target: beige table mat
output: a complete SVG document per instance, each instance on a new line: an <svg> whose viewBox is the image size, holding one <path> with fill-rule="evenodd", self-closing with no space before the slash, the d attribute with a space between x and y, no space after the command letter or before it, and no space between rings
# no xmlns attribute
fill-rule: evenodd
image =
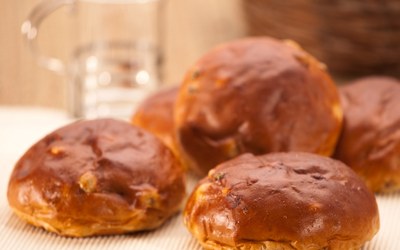
<svg viewBox="0 0 400 250"><path fill-rule="evenodd" d="M57 250L66 249L94 249L98 250L107 249L117 250L122 249L153 250L200 250L201 248L183 226L181 215L177 215L160 228L152 232L116 236L84 238L80 239L61 237L38 228L33 227L23 222L11 212L7 204L6 194L8 179L14 164L30 145L54 129L69 122L68 117L59 111L40 109L0 107L0 166L1 170L0 179L0 249L10 250L19 249ZM364 250L400 250L400 192L394 194L377 197L380 212L381 228L377 236L370 242L365 245ZM193 187L194 181L192 177L189 189Z"/></svg>

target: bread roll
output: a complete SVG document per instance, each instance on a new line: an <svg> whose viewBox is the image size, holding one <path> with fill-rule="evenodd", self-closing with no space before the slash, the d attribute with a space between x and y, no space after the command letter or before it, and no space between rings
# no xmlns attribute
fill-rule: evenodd
<svg viewBox="0 0 400 250"><path fill-rule="evenodd" d="M307 153L293 153L274 153L261 156L255 156L251 154L245 154L227 162L221 164L209 172L208 176L199 182L189 199L184 212L184 221L188 229L199 241L205 249L225 249L274 250L278 249L287 250L319 250L323 249L338 250L359 250L362 245L376 234L379 228L379 217L377 204L374 196L359 177L348 167L338 161L325 157Z"/></svg>
<svg viewBox="0 0 400 250"><path fill-rule="evenodd" d="M363 178L369 188L375 192L388 192L400 189L400 82L398 79L386 77L367 77L355 81L350 84L345 86L340 89L344 113L344 122L343 131L336 150L335 157L344 162L352 168Z"/></svg>
<svg viewBox="0 0 400 250"><path fill-rule="evenodd" d="M260 154L282 151L305 151L330 156L334 149L341 128L342 114L336 87L323 65L292 42L285 42L266 37L262 38L247 38L222 45L208 52L188 70L179 92L174 112L178 151L185 164L203 176L215 165L245 152Z"/></svg>
<svg viewBox="0 0 400 250"><path fill-rule="evenodd" d="M138 108L132 118L132 123L142 128L147 130L155 135L161 139L168 147L174 151L176 151L175 141L174 137L173 114L173 110L176 98L180 87L177 86L164 89L147 98Z"/></svg>
<svg viewBox="0 0 400 250"><path fill-rule="evenodd" d="M62 235L77 237L95 235L116 234L156 228L179 210L185 193L184 173L174 155L155 137L147 132L128 123L110 119L80 121L63 127L51 133L39 141L28 150L17 163L10 178L7 195L10 206L17 215L31 224Z"/></svg>

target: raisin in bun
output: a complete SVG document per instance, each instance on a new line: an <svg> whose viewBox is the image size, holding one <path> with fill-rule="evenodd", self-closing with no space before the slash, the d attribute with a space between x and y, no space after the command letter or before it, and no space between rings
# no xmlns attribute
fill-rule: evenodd
<svg viewBox="0 0 400 250"><path fill-rule="evenodd" d="M175 86L170 88L164 89L152 95L146 99L139 106L136 111L132 118L132 122L133 124L145 129L152 133L158 137L171 149L175 151L176 149L174 141L173 124L173 109L178 91L179 87Z"/></svg>
<svg viewBox="0 0 400 250"><path fill-rule="evenodd" d="M376 192L386 192L400 189L400 81L394 78L384 77L366 77L344 86L340 89L344 114L344 122L343 131L336 149L335 157L344 162L352 168L363 178L370 189Z"/></svg>
<svg viewBox="0 0 400 250"><path fill-rule="evenodd" d="M319 250L323 249L338 250L360 249L362 245L376 234L379 228L379 215L376 201L374 196L359 177L348 167L342 163L327 157L306 153L292 153L275 153L259 156L245 154L234 159L221 164L209 172L208 176L199 182L189 199L184 212L184 221L188 229L199 241L205 249L225 249L274 250L278 249L287 250Z"/></svg>
<svg viewBox="0 0 400 250"><path fill-rule="evenodd" d="M265 37L263 38L247 38L222 45L210 51L189 69L180 89L174 111L178 150L183 162L198 173L204 175L215 165L245 152L260 154L281 151L304 151L329 156L333 151L341 129L342 115L339 98L335 85L323 65L293 42L285 42Z"/></svg>
<svg viewBox="0 0 400 250"><path fill-rule="evenodd" d="M10 178L8 189L8 202L17 215L31 224L62 235L77 237L95 235L116 234L156 228L179 210L185 191L184 174L181 167L169 149L158 139L149 133L128 123L110 119L80 121L63 127L51 133L39 141L28 150L17 163Z"/></svg>

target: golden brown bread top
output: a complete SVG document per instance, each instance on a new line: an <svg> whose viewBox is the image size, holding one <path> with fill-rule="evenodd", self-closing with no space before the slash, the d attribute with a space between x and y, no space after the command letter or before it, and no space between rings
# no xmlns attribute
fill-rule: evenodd
<svg viewBox="0 0 400 250"><path fill-rule="evenodd" d="M252 243L273 242L283 243L291 249L354 249L373 237L379 228L379 218L377 205L374 196L367 188L359 177L349 168L342 163L329 158L307 153L274 153L261 156L246 154L221 164L209 172L208 176L201 181L188 200L184 214L185 223L188 228L206 247L216 243L229 247Z"/></svg>
<svg viewBox="0 0 400 250"><path fill-rule="evenodd" d="M132 119L133 124L145 129L150 132L157 136L171 149L175 149L173 126L173 109L178 92L179 88L178 86L174 86L166 89L161 90L152 95L145 100L137 109Z"/></svg>
<svg viewBox="0 0 400 250"><path fill-rule="evenodd" d="M80 121L63 127L49 134L30 148L17 163L11 176L8 189L8 199L11 207L33 224L45 226L50 225L49 230L68 235L79 236L127 232L154 228L178 210L185 193L185 185L183 172L178 162L170 151L156 138L147 132L128 123L110 119Z"/></svg>
<svg viewBox="0 0 400 250"><path fill-rule="evenodd" d="M369 187L374 191L390 191L400 188L400 82L398 79L386 77L365 77L344 86L340 89L344 114L344 124L342 133L334 156L344 162L355 170L366 182Z"/></svg>
<svg viewBox="0 0 400 250"><path fill-rule="evenodd" d="M199 173L204 175L215 165L245 152L257 154L280 151L301 151L312 152L324 155L331 155L340 131L342 117L338 94L335 86L323 65L307 53L295 45L270 38L247 38L222 45L205 54L186 74L178 96L174 114L178 148L184 162Z"/></svg>

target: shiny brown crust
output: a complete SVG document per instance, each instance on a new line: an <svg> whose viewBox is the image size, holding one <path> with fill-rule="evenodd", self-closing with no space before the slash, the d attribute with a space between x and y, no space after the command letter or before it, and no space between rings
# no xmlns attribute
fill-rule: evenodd
<svg viewBox="0 0 400 250"><path fill-rule="evenodd" d="M340 132L342 117L338 94L335 85L321 63L304 51L293 42L284 42L270 38L248 38L221 45L205 55L187 72L180 90L174 112L175 128L179 153L185 164L192 168L201 175L205 175L209 169L224 161L246 152L257 154L282 151L300 151L311 152L329 156L333 151Z"/></svg>
<svg viewBox="0 0 400 250"><path fill-rule="evenodd" d="M178 162L170 151L155 137L147 132L128 123L110 119L80 121L63 127L49 134L30 148L17 163L11 176L8 188L8 201L13 210L23 219L34 225L59 234L79 237L84 236L122 233L143 230L154 229L179 210L185 191L184 174Z"/></svg>
<svg viewBox="0 0 400 250"><path fill-rule="evenodd" d="M344 122L343 131L336 149L335 157L344 162L351 167L365 180L368 187L375 192L386 192L400 189L400 81L394 78L384 77L365 77L341 88L342 103L344 111Z"/></svg>
<svg viewBox="0 0 400 250"><path fill-rule="evenodd" d="M161 139L168 147L174 151L176 151L174 136L174 130L173 109L178 92L179 88L178 85L174 87L168 88L160 91L149 97L138 107L135 113L132 118L132 123L152 133Z"/></svg>
<svg viewBox="0 0 400 250"><path fill-rule="evenodd" d="M200 242L205 249L243 249L256 250L267 249L329 250L358 249L375 235L379 228L379 216L376 201L374 196L359 177L348 167L340 162L329 158L308 153L293 153L274 153L261 156L255 156L251 154L245 154L227 162L221 164L209 172L208 176L201 180L189 198L184 213L184 221L188 229Z"/></svg>

